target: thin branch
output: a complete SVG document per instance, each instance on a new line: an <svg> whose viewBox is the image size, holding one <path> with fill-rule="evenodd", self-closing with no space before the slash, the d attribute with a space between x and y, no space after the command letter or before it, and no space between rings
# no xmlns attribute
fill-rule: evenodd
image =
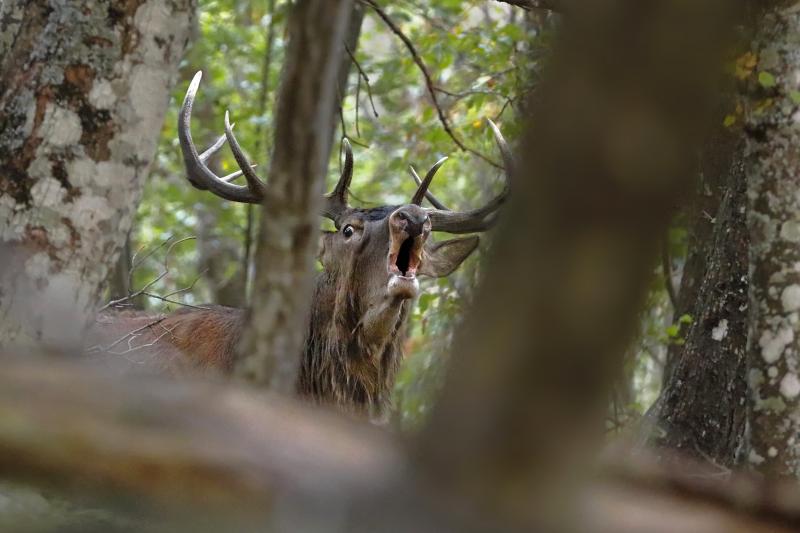
<svg viewBox="0 0 800 533"><path fill-rule="evenodd" d="M347 45L345 43L344 47L346 52L357 69L359 73L360 78L364 80L367 88L368 98L375 118L379 118L379 114L374 103L373 98L370 81L369 78L356 58ZM360 89L360 83L359 86Z"/></svg>
<svg viewBox="0 0 800 533"><path fill-rule="evenodd" d="M359 118L360 106L360 100L361 88L362 80L360 76L357 79L356 95L355 100L355 121L356 133L358 137L361 137L360 124Z"/></svg>
<svg viewBox="0 0 800 533"><path fill-rule="evenodd" d="M96 345L86 350L89 354L97 352L108 352L117 345L129 338L135 336L145 330L162 322L167 317L160 317L138 328L127 333L110 344L108 346Z"/></svg>
<svg viewBox="0 0 800 533"><path fill-rule="evenodd" d="M98 312L101 312L109 308L118 307L140 296L145 296L155 298L167 302L197 309L206 309L204 308L169 299L169 297L185 292L193 288L199 278L203 273L187 287L172 292L163 297L149 292L150 288L165 277L170 271L168 262L173 249L178 245L189 240L193 240L197 237L191 236L177 240L171 243L167 249L165 255L163 262L163 270L154 278L137 291L129 293L127 296L109 302L100 308ZM139 266L156 251L164 247L174 237L169 237L148 253L141 259L135 262L131 270L131 277L134 270Z"/></svg>
<svg viewBox="0 0 800 533"><path fill-rule="evenodd" d="M438 101L436 88L431 75L427 67L411 41L386 13L372 0L358 0L362 3L372 8L396 36L401 39L412 56L414 61L423 74L427 88L433 104L436 109L439 120L447 134L460 149L470 153L482 159L498 169L503 169L502 165L494 161L490 158L478 151L465 145L458 137L453 130L445 113Z"/></svg>
<svg viewBox="0 0 800 533"><path fill-rule="evenodd" d="M564 2L561 0L495 0L495 1L508 4L517 7L521 8L527 11L536 10L545 10L553 12L564 12Z"/></svg>
<svg viewBox="0 0 800 533"><path fill-rule="evenodd" d="M663 273L665 280L665 285L668 296L674 310L677 310L677 293L674 286L672 278L673 274L672 269L672 264L669 249L669 243L667 237L662 239L662 245L661 256Z"/></svg>
<svg viewBox="0 0 800 533"><path fill-rule="evenodd" d="M469 96L479 95L483 95L490 96L507 99L507 96L499 92L487 90L468 90L460 92L453 92L438 86L433 89L440 93L453 97L457 99L461 99L465 98Z"/></svg>
<svg viewBox="0 0 800 533"><path fill-rule="evenodd" d="M344 140L346 137L351 143L365 148L369 148L369 145L357 140L348 135L346 125L344 114L343 106L344 98L340 91L340 87L337 86L337 90L339 98L338 112L340 120L341 126L341 140ZM340 168L341 166L341 147L340 149Z"/></svg>

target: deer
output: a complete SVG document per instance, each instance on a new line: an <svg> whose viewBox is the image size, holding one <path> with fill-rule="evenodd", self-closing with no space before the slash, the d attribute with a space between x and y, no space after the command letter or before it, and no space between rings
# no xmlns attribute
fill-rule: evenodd
<svg viewBox="0 0 800 533"><path fill-rule="evenodd" d="M348 199L355 161L350 143L343 139L344 161L339 179L332 191L325 196L321 215L333 222L335 230L322 232L318 257L323 269L317 276L296 385L298 395L315 403L331 405L345 411L379 417L387 408L403 354L403 343L412 305L420 291L419 277L448 277L478 247L479 237L474 234L486 231L495 223L499 208L508 197L508 175L512 160L510 149L497 126L488 120L503 159L506 175L503 191L481 207L466 212L450 210L429 191L432 180L447 158L439 159L421 179L411 166L410 170L418 186L408 204L362 208L350 206ZM181 309L157 319L157 326L148 326L148 317L130 315L124 324L146 330L146 336L173 365L231 372L235 364L237 343L245 327L244 310L216 305ZM193 187L209 192L226 201L254 204L262 203L268 186L257 174L241 148L226 112L224 133L206 150L199 154L191 134L192 109L203 73L197 72L187 90L178 118L178 138L188 180ZM227 176L217 176L205 163L227 142L240 170ZM435 232L470 235L435 242L431 235ZM231 182L241 175L247 180L243 186ZM105 323L114 322L117 333L125 329L107 317ZM424 198L434 207L422 207Z"/></svg>

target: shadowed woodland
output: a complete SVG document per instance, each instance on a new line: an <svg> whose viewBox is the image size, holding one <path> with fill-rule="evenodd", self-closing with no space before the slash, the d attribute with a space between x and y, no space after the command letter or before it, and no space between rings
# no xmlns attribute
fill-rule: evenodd
<svg viewBox="0 0 800 533"><path fill-rule="evenodd" d="M0 0L0 531L410 531L771 532L800 531L800 113L800 1L499 0L386 2L375 0Z"/></svg>

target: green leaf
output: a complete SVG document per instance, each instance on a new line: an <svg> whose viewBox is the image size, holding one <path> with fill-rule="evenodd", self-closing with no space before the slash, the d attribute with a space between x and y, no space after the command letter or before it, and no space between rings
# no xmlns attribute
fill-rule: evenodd
<svg viewBox="0 0 800 533"><path fill-rule="evenodd" d="M795 90L791 90L789 94L790 97L794 104L800 104L800 91Z"/></svg>
<svg viewBox="0 0 800 533"><path fill-rule="evenodd" d="M758 75L758 80L760 84L765 88L770 88L776 86L776 80L774 75L769 72L765 71L761 71Z"/></svg>

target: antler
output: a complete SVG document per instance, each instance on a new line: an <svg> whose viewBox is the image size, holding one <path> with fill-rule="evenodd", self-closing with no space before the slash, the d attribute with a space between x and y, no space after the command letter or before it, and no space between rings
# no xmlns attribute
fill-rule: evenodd
<svg viewBox="0 0 800 533"><path fill-rule="evenodd" d="M322 215L336 222L341 214L350 208L348 203L349 189L353 174L353 154L351 145L347 138L343 138L342 144L345 154L345 160L342 172L338 181L333 190L329 194L325 196L325 203Z"/></svg>
<svg viewBox="0 0 800 533"><path fill-rule="evenodd" d="M450 209L442 202L434 195L430 191L426 190L425 193L425 198L436 208L440 210L449 211ZM422 185L422 180L417 173L414 167L411 164L409 167L409 172L414 180L418 187Z"/></svg>
<svg viewBox="0 0 800 533"><path fill-rule="evenodd" d="M191 114L194 101L202 76L202 72L198 70L189 86L179 115L178 126L178 136L188 178L192 185L201 190L207 190L224 199L237 202L261 204L267 189L264 183L255 173L246 157L243 153L234 135L226 113L225 136L220 138L208 149L199 155L192 138L190 129L191 123ZM206 165L208 158L222 147L227 139L241 170L224 177L220 177L213 173ZM240 186L228 182L243 173L247 181L247 186Z"/></svg>
<svg viewBox="0 0 800 533"><path fill-rule="evenodd" d="M193 142L190 129L192 108L203 73L198 70L189 86L179 115L178 126L178 135L188 178L192 185L201 190L207 190L224 199L237 202L258 204L262 202L267 192L266 185L252 169L257 165L251 165L233 132L233 128L227 110L225 116L225 134L219 137L211 147L199 154ZM335 220L349 207L347 202L348 190L353 172L353 155L349 141L344 138L345 162L343 171L335 188L327 197L322 215ZM208 158L222 148L226 141L229 145L240 170L224 177L217 176L206 165ZM247 186L236 185L228 182L242 175L246 178Z"/></svg>
<svg viewBox="0 0 800 533"><path fill-rule="evenodd" d="M506 173L506 182L502 192L482 207L472 210L463 212L451 211L427 190L433 175L443 163L443 159L436 163L424 180L420 180L413 168L411 168L412 175L419 186L414 198L419 204L424 196L436 207L428 211L433 231L442 231L456 234L486 231L496 222L496 211L506 200L508 193L508 176L512 173L513 163L513 157L510 149L500 130L491 120L487 119L493 132L504 162Z"/></svg>
<svg viewBox="0 0 800 533"><path fill-rule="evenodd" d="M436 173L448 158L447 157L443 157L432 166L423 180L419 182L417 191L415 193L410 203L416 205L421 205L423 197L428 197L428 189L432 180ZM416 174L412 168L412 173Z"/></svg>

